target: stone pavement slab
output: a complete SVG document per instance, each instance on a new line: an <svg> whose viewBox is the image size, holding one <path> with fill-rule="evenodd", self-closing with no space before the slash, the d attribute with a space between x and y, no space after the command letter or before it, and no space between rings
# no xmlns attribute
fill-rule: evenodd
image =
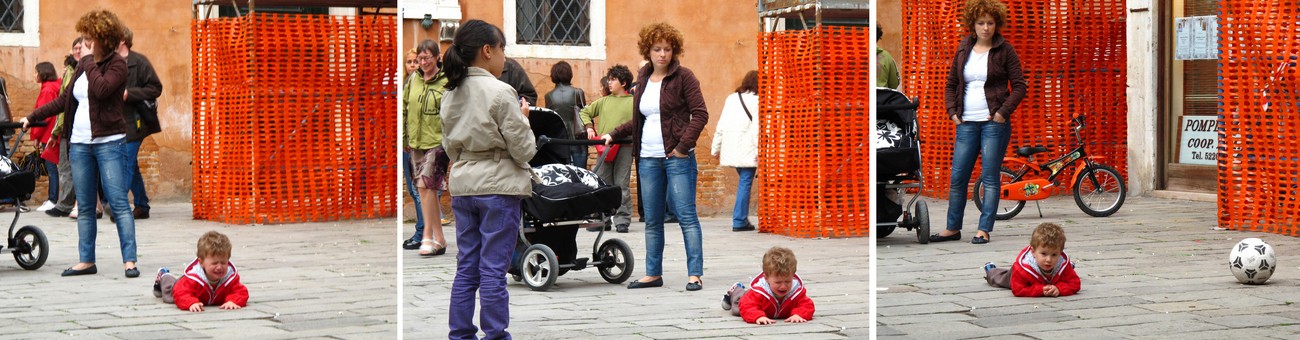
<svg viewBox="0 0 1300 340"><path fill-rule="evenodd" d="M39 226L49 238L50 257L42 268L32 271L23 270L7 256L0 257L0 309L23 308L7 315L20 324L5 324L7 338L14 329L22 332L17 338L42 338L76 336L131 339L181 338L245 338L268 339L313 337L348 338L362 333L364 338L394 338L397 334L397 251L390 241L394 234L395 218L278 225L231 225L193 219L189 203L159 203L152 206L150 219L136 221L140 278L124 278L115 226L106 217L98 220L97 275L60 277L61 271L78 261L76 220L50 217L38 212L24 213L18 223ZM183 311L152 296L151 290L157 268L165 266L178 273L195 257L195 244L199 236L212 229L230 236L234 246L232 258L251 294L248 308L230 311L209 307L202 314ZM12 210L0 211L0 219L12 219Z"/></svg>
<svg viewBox="0 0 1300 340"><path fill-rule="evenodd" d="M594 268L567 272L547 291L532 291L522 283L509 280L511 323L508 329L515 339L598 338L625 339L788 339L793 336L803 339L861 339L867 337L869 324L869 251L867 238L839 239L797 239L766 233L730 231L730 219L702 218L705 263L704 290L685 292L686 275L684 246L677 224L667 224L664 257L664 287L629 290L624 285L606 283ZM802 324L749 325L720 308L722 294L736 281L747 283L761 270L761 256L769 248L777 245L791 248L799 260L799 273L818 309L812 322ZM422 258L413 250L403 252L403 337L410 339L445 338L448 332L447 315L449 294L455 271L455 253L454 226L444 226L451 244L446 255ZM644 225L634 222L629 234L607 232L604 237L623 239L633 250L635 268L629 282L644 276ZM579 230L577 238L580 257L589 257L597 233ZM403 227L407 236L413 228L410 223Z"/></svg>
<svg viewBox="0 0 1300 340"><path fill-rule="evenodd" d="M1069 196L1041 201L1042 218L1032 201L1018 217L996 223L989 245L971 245L979 212L969 204L964 218L964 241L923 245L916 242L914 234L903 229L877 241L878 331L881 339L974 338L988 337L1011 338L1215 338L1249 336L1280 338L1300 338L1300 307L1293 303L1300 300L1300 252L1300 239L1268 233L1215 230L1217 218L1215 203L1135 197L1129 197L1122 209L1110 218L1094 218L1082 213ZM1075 263L1082 282L1082 290L1075 296L1054 298L1016 298L1007 290L986 285L980 267L987 261L1006 267L1028 242L1033 228L1044 221L1062 225L1067 235L1066 251ZM1275 248L1280 268L1265 286L1238 285L1226 266L1229 249L1243 238L1260 237ZM947 202L928 198L934 233L942 229Z"/></svg>

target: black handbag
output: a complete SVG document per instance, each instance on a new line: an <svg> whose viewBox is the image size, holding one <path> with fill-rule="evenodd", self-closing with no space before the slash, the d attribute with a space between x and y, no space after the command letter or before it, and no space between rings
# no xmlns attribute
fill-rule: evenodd
<svg viewBox="0 0 1300 340"><path fill-rule="evenodd" d="M24 154L19 160L17 166L22 171L33 173L36 177L49 176L44 165L44 161L41 156L43 148L38 145L34 151Z"/></svg>

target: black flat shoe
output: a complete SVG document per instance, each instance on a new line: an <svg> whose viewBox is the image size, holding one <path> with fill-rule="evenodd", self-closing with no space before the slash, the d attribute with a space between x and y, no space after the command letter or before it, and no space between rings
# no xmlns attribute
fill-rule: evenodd
<svg viewBox="0 0 1300 340"><path fill-rule="evenodd" d="M134 278L139 277L140 273L138 269L133 267L125 270L125 276L128 278Z"/></svg>
<svg viewBox="0 0 1300 340"><path fill-rule="evenodd" d="M689 291L697 291L702 289L702 281L699 281L695 282L688 282L686 286L686 290Z"/></svg>
<svg viewBox="0 0 1300 340"><path fill-rule="evenodd" d="M977 236L972 238L971 243L974 244L985 244L990 242L990 239L986 237Z"/></svg>
<svg viewBox="0 0 1300 340"><path fill-rule="evenodd" d="M97 274L97 269L95 265L91 266L83 269L77 270L70 268L67 269L62 272L61 276L77 276L82 275Z"/></svg>
<svg viewBox="0 0 1300 340"><path fill-rule="evenodd" d="M629 231L629 225L625 224L620 224L616 226L616 231L619 233L628 233Z"/></svg>
<svg viewBox="0 0 1300 340"><path fill-rule="evenodd" d="M626 287L629 289L634 289L654 287L663 287L663 282L662 277L649 282L645 282L635 281L631 283Z"/></svg>
<svg viewBox="0 0 1300 340"><path fill-rule="evenodd" d="M45 213L50 216L55 217L65 217L69 216L71 212L67 211L64 211L57 208L51 208L53 209L46 210Z"/></svg>
<svg viewBox="0 0 1300 340"><path fill-rule="evenodd" d="M747 222L744 226L740 227L733 227L732 231L734 232L738 232L751 231L756 230L756 227L752 224Z"/></svg>
<svg viewBox="0 0 1300 340"><path fill-rule="evenodd" d="M406 250L414 250L418 249L421 243L419 239L408 239L402 244L402 248Z"/></svg>
<svg viewBox="0 0 1300 340"><path fill-rule="evenodd" d="M939 242L952 241L961 240L961 234L962 233L958 232L954 234L949 236L942 236L939 234L932 234L929 239L930 242Z"/></svg>

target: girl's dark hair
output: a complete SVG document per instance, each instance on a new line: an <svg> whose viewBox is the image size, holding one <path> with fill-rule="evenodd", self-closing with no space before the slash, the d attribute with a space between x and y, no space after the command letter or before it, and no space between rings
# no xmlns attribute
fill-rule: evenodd
<svg viewBox="0 0 1300 340"><path fill-rule="evenodd" d="M441 53L439 44L435 40L427 39L420 42L416 47L415 52L418 59L418 54L423 52L427 52L436 58ZM439 61L435 64L441 68L443 64Z"/></svg>
<svg viewBox="0 0 1300 340"><path fill-rule="evenodd" d="M609 89L608 80L611 78L607 75L602 77L600 80L601 90L601 94L602 96L606 96L611 95L612 92L610 88Z"/></svg>
<svg viewBox="0 0 1300 340"><path fill-rule="evenodd" d="M610 68L607 73L608 77L619 80L624 86L624 90L630 92L632 87L633 77L628 67L622 64L618 64Z"/></svg>
<svg viewBox="0 0 1300 340"><path fill-rule="evenodd" d="M747 72L742 81L741 84L735 91L739 93L757 93L758 89L758 80L757 78L758 74L756 70L752 70Z"/></svg>
<svg viewBox="0 0 1300 340"><path fill-rule="evenodd" d="M572 69L569 63L565 61L560 61L553 65L550 72L551 79L553 83L567 85L571 83L572 77Z"/></svg>
<svg viewBox="0 0 1300 340"><path fill-rule="evenodd" d="M505 39L501 30L495 26L480 20L470 20L457 31L453 39L453 43L444 55L443 62L445 66L443 71L448 80L446 87L448 91L457 89L468 75L468 69L471 63L476 59L481 48L485 46L504 47Z"/></svg>
<svg viewBox="0 0 1300 340"><path fill-rule="evenodd" d="M37 77L39 82L43 82L54 81L58 80L58 76L52 63L48 62L41 62L35 65L35 69L37 73Z"/></svg>

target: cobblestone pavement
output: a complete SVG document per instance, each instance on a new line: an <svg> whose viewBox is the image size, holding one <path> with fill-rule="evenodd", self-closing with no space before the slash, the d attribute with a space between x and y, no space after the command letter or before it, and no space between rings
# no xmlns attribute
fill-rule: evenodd
<svg viewBox="0 0 1300 340"><path fill-rule="evenodd" d="M878 241L878 335L880 339L1038 338L1043 339L1076 338L1102 339L1117 338L1300 338L1300 309L1293 304L1300 300L1300 244L1296 238L1267 233L1217 230L1215 203L1131 197L1119 212L1109 218L1092 218L1078 209L1071 198L1065 197L1042 202L1042 219L1032 201L1018 217L997 223L990 244L974 245L968 242L974 235L978 211L968 205L963 241L920 245L914 235L901 230ZM1027 243L1033 228L1044 221L1063 225L1068 239L1065 251L1072 257L1082 281L1082 289L1077 295L1057 298L1016 298L1008 291L985 284L981 266L989 260L1005 267ZM1238 284L1226 266L1230 247L1248 237L1260 237L1274 247L1281 267L1266 285L1255 286ZM947 201L929 200L934 233L943 228Z"/></svg>
<svg viewBox="0 0 1300 340"><path fill-rule="evenodd" d="M391 244L395 219L378 219L317 223L243 226L193 220L189 203L155 204L150 219L136 221L140 278L124 278L116 230L106 217L99 220L96 276L60 277L61 271L77 262L76 221L66 218L54 218L35 211L22 215L19 225L37 225L48 235L51 251L47 264L35 271L22 270L7 254L0 260L0 307L5 315L0 318L0 339L18 339L78 337L137 339L224 338L270 339L285 338L391 339L397 336L397 250ZM176 272L195 257L195 242L202 233L213 229L229 235L234 245L232 257L251 296L248 308L240 310L220 310L213 307L202 313L183 311L152 296L151 290L157 267L166 266ZM13 211L7 209L0 216L11 220Z"/></svg>
<svg viewBox="0 0 1300 340"><path fill-rule="evenodd" d="M696 339L703 338L748 339L862 339L868 337L868 238L838 239L797 239L765 233L730 231L730 219L703 219L705 268L704 290L686 292L685 255L681 235L675 224L667 224L664 266L665 287L629 290L623 285L606 283L594 268L570 272L560 277L549 291L531 291L524 283L509 282L511 317L510 331L515 339ZM792 248L799 260L799 270L818 309L813 321L803 324L750 325L720 309L721 297L733 282L749 280L760 271L762 253L776 244ZM449 293L455 270L455 245L453 240L447 255L421 259L414 250L403 252L404 279L403 336L409 339L445 338L448 332L447 315ZM644 229L641 223L633 223L630 234L605 233L625 241L631 246L636 262L631 281L644 275ZM579 257L589 257L596 232L578 231ZM454 226L445 226L446 234L453 235ZM408 237L414 226L408 223L405 228Z"/></svg>

